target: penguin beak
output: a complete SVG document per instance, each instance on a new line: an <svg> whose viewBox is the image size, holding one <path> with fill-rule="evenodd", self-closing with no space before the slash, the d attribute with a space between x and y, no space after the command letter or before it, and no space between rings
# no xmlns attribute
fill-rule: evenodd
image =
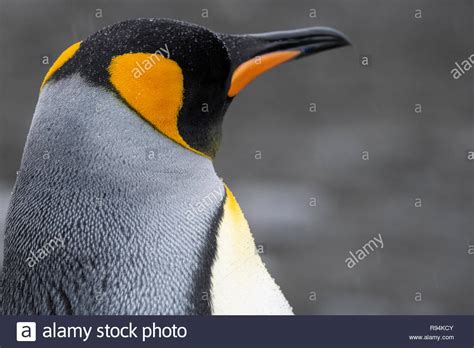
<svg viewBox="0 0 474 348"><path fill-rule="evenodd" d="M268 70L285 62L314 54L323 51L343 46L350 45L350 41L345 35L338 31L330 28L322 27L315 27L302 29L255 34L241 35L237 35L219 34L220 38L224 41L231 57L232 69L231 83L228 92L228 97L234 97L247 85L257 77Z"/></svg>

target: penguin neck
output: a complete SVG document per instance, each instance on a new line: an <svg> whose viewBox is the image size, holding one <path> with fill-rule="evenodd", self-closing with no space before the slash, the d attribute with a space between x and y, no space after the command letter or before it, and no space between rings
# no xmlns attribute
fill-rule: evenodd
<svg viewBox="0 0 474 348"><path fill-rule="evenodd" d="M217 177L211 160L182 147L156 130L122 102L115 94L110 91L90 85L77 74L68 78L47 84L41 93L31 130L31 137L35 139L35 149L42 147L46 157L50 157L60 165L71 170L109 178L112 184L115 180L117 185L130 187L144 185L158 189L172 188L185 182L193 182L199 186L206 186L206 182L212 181L213 185L223 186Z"/></svg>

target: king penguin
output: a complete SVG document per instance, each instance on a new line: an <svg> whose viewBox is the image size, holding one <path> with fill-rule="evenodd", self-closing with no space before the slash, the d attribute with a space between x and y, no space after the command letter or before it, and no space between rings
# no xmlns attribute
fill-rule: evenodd
<svg viewBox="0 0 474 348"><path fill-rule="evenodd" d="M202 315L215 314L284 315L293 313L292 308L258 255L248 224L233 194L217 175L212 162L220 143L224 115L233 98L258 75L282 63L348 44L347 38L337 30L321 27L258 34L234 35L215 33L201 26L168 19L135 19L114 24L67 48L52 65L43 81L7 214L3 278L3 313L9 315Z"/></svg>

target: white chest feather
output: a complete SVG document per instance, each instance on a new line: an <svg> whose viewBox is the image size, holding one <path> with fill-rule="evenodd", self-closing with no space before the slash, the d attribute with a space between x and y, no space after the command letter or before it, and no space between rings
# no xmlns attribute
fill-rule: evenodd
<svg viewBox="0 0 474 348"><path fill-rule="evenodd" d="M293 315L292 309L278 286L268 272L256 250L255 243L246 220L240 208L231 191L226 186L226 199L223 216L218 232L216 258L212 268L211 285L212 313L216 315Z"/></svg>

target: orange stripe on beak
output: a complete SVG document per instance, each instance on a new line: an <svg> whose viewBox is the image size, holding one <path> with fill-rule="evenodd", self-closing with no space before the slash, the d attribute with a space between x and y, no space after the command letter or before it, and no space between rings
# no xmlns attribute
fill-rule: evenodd
<svg viewBox="0 0 474 348"><path fill-rule="evenodd" d="M294 58L300 54L300 51L277 51L257 56L243 63L236 68L232 76L230 88L228 92L228 97L233 97L238 94L241 90L258 76L270 69Z"/></svg>

